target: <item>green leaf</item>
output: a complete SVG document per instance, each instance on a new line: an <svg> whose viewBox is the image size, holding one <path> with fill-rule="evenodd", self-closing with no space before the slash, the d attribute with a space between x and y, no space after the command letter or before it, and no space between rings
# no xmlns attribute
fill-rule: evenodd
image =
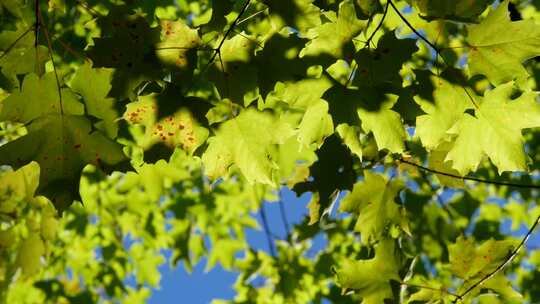
<svg viewBox="0 0 540 304"><path fill-rule="evenodd" d="M355 226L355 230L361 233L362 243L366 244L375 242L385 237L390 228L397 227L410 234L407 222L407 218L404 208L395 202L397 196L403 187L399 182L388 181L384 176L366 171L364 172L365 180L355 184L353 190L344 198L340 206L340 211L358 214L358 219Z"/></svg>
<svg viewBox="0 0 540 304"><path fill-rule="evenodd" d="M110 90L113 70L104 68L94 69L88 63L80 66L71 82L70 88L82 96L88 114L102 120L96 124L96 127L105 132L110 138L115 138L118 131L118 127L115 121L118 117L118 114L114 107L115 101L113 98L107 97Z"/></svg>
<svg viewBox="0 0 540 304"><path fill-rule="evenodd" d="M220 126L215 135L208 140L209 145L202 157L205 168L205 173L212 179L228 175L228 170L231 165L236 165L249 183L262 183L270 185L275 185L273 171L278 169L275 161L277 145L283 142L293 135L293 131L290 125L277 121L275 117L266 112L262 112L252 109L247 109L234 118L225 122Z"/></svg>
<svg viewBox="0 0 540 304"><path fill-rule="evenodd" d="M336 85L325 93L323 97L329 104L330 112L336 125L346 123L351 126L357 126L361 124L362 129L366 132L372 132L375 138L379 150L387 149L391 152L396 153L401 153L404 149L404 141L407 137L406 133L399 114L391 109L399 97L393 94L384 92L383 88L367 87L362 87L359 89L352 89L346 88L340 85Z"/></svg>
<svg viewBox="0 0 540 304"><path fill-rule="evenodd" d="M473 240L459 237L456 243L448 246L450 266L450 269L454 275L464 280L465 284L461 288L462 291L474 284L489 274L502 264L508 257L517 244L517 241L505 240L501 241L491 240L486 241L479 245L475 244ZM511 287L511 285L507 278L499 274L491 278L482 285L482 288L492 289L497 292L506 297L519 297L519 293L515 292ZM481 288L479 287L471 296L479 293Z"/></svg>
<svg viewBox="0 0 540 304"><path fill-rule="evenodd" d="M210 81L211 79L219 92L222 99L228 98L234 102L246 106L258 96L257 77L257 69L251 62L254 55L254 50L257 45L248 38L245 33L241 35L237 35L225 41L222 46L220 52L216 57L212 66L208 72Z"/></svg>
<svg viewBox="0 0 540 304"><path fill-rule="evenodd" d="M521 133L521 129L540 127L540 104L536 101L538 96L536 92L524 92L517 98L511 99L514 93L514 84L510 82L499 86L493 90L486 92L485 96L478 101L479 106L475 109L474 116L466 114L447 132L457 136L454 146L449 152L445 160L454 162L452 167L464 175L472 170L476 170L483 156L487 155L498 169L499 173L506 171L527 171L527 157L524 151L524 141Z"/></svg>
<svg viewBox="0 0 540 304"><path fill-rule="evenodd" d="M2 172L0 175L0 196L3 200L8 195L16 200L21 200L24 198L30 198L34 197L34 194L38 187L39 181L40 169L38 163L32 162L14 171Z"/></svg>
<svg viewBox="0 0 540 304"><path fill-rule="evenodd" d="M370 88L369 92L366 87L362 93L362 99L367 104L372 104L377 103L381 106L378 110L372 111L370 109L358 108L357 113L361 120L362 129L367 132L372 132L374 136L379 150L386 149L393 153L400 153L404 151L404 142L407 138L401 117L398 113L391 109L398 100L398 96L391 94L386 94L382 96L376 91Z"/></svg>
<svg viewBox="0 0 540 304"><path fill-rule="evenodd" d="M526 60L534 57L540 55L540 26L534 20L524 20L511 22L507 8L510 1L507 0L503 2L494 10L478 25L468 27L468 31L467 42L470 46L469 55L469 67L472 75L480 74L485 75L493 84L497 85L512 80L517 79L520 83L529 76L522 63Z"/></svg>
<svg viewBox="0 0 540 304"><path fill-rule="evenodd" d="M355 54L354 59L358 66L355 74L354 83L365 86L368 85L375 85L383 83L394 83L401 88L402 80L399 73L404 63L411 59L413 53L418 50L415 39L397 39L395 35L395 30L384 34L379 40L375 49L363 48Z"/></svg>
<svg viewBox="0 0 540 304"><path fill-rule="evenodd" d="M459 172L452 168L451 162L445 160L448 152L452 147L451 143L447 142L444 142L435 149L430 151L428 158L428 164L429 168L441 172L454 175L455 176L459 176ZM464 188L464 181L461 179L440 174L436 174L436 176L439 181L441 185L453 188Z"/></svg>
<svg viewBox="0 0 540 304"><path fill-rule="evenodd" d="M297 138L301 145L301 148L308 148L314 143L318 148L323 142L326 137L332 134L334 132L332 118L328 113L328 104L323 100L321 100L314 104L307 109L298 127L298 133Z"/></svg>
<svg viewBox="0 0 540 304"><path fill-rule="evenodd" d="M342 289L352 289L363 299L362 304L375 304L384 303L386 299L393 299L392 289L390 283L391 280L400 281L399 271L401 263L395 248L394 241L386 239L380 242L375 248L375 257L367 260L345 260L336 272L337 282Z"/></svg>
<svg viewBox="0 0 540 304"><path fill-rule="evenodd" d="M356 155L362 161L362 149L360 139L360 127L350 126L346 124L341 124L336 127L336 130L343 142L349 149L352 153Z"/></svg>
<svg viewBox="0 0 540 304"><path fill-rule="evenodd" d="M347 58L351 58L355 51L354 45L352 39L359 34L364 27L366 22L357 18L354 4L351 0L347 0L340 3L337 15L328 13L326 16L329 22L324 23L317 27L313 28L308 32L308 37L312 39L306 46L303 52L302 56L307 56L320 57L326 56L331 57L322 61L323 67L332 64L336 59Z"/></svg>
<svg viewBox="0 0 540 304"><path fill-rule="evenodd" d="M27 123L41 116L49 114L59 114L63 111L64 114L81 115L84 113L84 107L77 99L75 95L72 91L66 88L62 89L62 103L60 103L57 86L54 73L48 73L40 77L34 74L28 74L24 79L21 91L13 93L1 103L0 114L0 121L9 121L14 122Z"/></svg>
<svg viewBox="0 0 540 304"><path fill-rule="evenodd" d="M409 3L414 3L415 8L423 15L422 17L429 20L436 19L444 19L467 22L473 22L494 0L438 0L434 1L426 0L408 0Z"/></svg>
<svg viewBox="0 0 540 304"><path fill-rule="evenodd" d="M235 253L245 248L245 243L238 240L232 239L221 239L214 242L208 258L208 262L205 268L205 272L211 269L219 262L225 270L231 269L234 264L235 260Z"/></svg>
<svg viewBox="0 0 540 304"><path fill-rule="evenodd" d="M276 0L272 1L269 1L265 3L270 9L271 16L276 27L280 28L289 26L297 30L301 33L305 33L308 30L321 24L321 9L314 4L314 0Z"/></svg>
<svg viewBox="0 0 540 304"><path fill-rule="evenodd" d="M32 233L28 238L23 241L19 249L17 256L17 263L22 269L22 271L25 276L29 276L34 274L38 272L41 268L41 264L40 259L45 253L45 248L44 244L42 240L38 234Z"/></svg>
<svg viewBox="0 0 540 304"><path fill-rule="evenodd" d="M425 96L419 95L415 96L415 100L426 114L417 117L415 134L419 137L423 145L430 150L437 148L442 142L451 138L447 132L457 121L461 119L465 110L472 108L473 104L467 94L466 89L457 85L452 74L457 71L452 70L448 70L440 76L431 75L428 77L420 76L420 81L422 81L423 87L431 86L433 91L432 96Z"/></svg>
<svg viewBox="0 0 540 304"><path fill-rule="evenodd" d="M136 270L136 278L138 284L142 284L146 283L151 286L155 287L159 286L161 275L159 271L158 272L158 267L165 262L165 258L160 255L155 255L152 251L152 249L147 249L141 243L136 243L131 246L129 250L132 261Z"/></svg>

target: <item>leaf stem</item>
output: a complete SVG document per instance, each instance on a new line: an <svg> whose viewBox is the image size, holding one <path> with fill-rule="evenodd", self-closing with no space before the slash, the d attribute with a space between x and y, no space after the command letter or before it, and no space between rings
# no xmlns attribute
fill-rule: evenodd
<svg viewBox="0 0 540 304"><path fill-rule="evenodd" d="M62 100L61 87L56 65L54 60L52 44L50 38L48 29L46 27L42 27L43 29L46 40L50 59L52 64L53 70L55 77L57 88L59 99L60 114L64 116L63 104ZM37 11L36 13L39 19L39 24L43 24L43 18L41 12L41 11L38 6L36 9ZM37 55L37 48L36 50L36 57ZM37 3L40 0L36 0Z"/></svg>

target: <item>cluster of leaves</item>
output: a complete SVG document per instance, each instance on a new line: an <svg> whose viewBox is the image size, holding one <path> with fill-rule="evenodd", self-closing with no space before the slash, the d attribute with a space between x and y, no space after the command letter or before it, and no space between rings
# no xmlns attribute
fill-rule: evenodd
<svg viewBox="0 0 540 304"><path fill-rule="evenodd" d="M540 41L540 1L311 0L101 1L62 0L36 1L8 0L0 2L0 265L0 302L16 303L144 303L160 280L159 267L168 260L173 268L180 263L188 270L205 257L208 270L220 263L225 269L239 272L235 298L217 303L386 303L535 303L540 301L540 254L526 243L539 221L537 172L540 168L540 104L538 100ZM286 239L277 239L262 216L270 251L252 249L245 236L246 228L261 229L254 214L264 215L263 202L278 201L286 214L287 207L278 194L282 186L310 197L308 218L288 229ZM310 254L315 237L327 240L325 248Z"/></svg>

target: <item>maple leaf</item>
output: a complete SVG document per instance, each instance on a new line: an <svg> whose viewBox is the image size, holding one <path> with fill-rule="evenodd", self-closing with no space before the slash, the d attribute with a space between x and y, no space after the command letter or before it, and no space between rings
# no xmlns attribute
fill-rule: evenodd
<svg viewBox="0 0 540 304"><path fill-rule="evenodd" d="M160 70L160 65L156 63L155 45L160 41L158 28L150 26L146 20L141 16L137 14L130 14L128 10L124 7L116 7L104 18L100 19L100 25L104 34L103 37L93 38L93 45L86 50L88 57L92 59L94 67L104 67L115 68L110 95L119 98L134 97L134 91L143 81L158 77Z"/></svg>
<svg viewBox="0 0 540 304"><path fill-rule="evenodd" d="M527 157L523 148L524 141L521 133L521 129L540 127L540 105L536 100L539 95L535 92L525 92L515 99L511 99L514 92L514 82L509 82L486 93L478 107L474 111L474 117L466 112L447 133L457 135L453 148L448 153L446 160L453 162L452 167L463 175L477 168L484 154L488 156L498 169L499 173L506 171L527 171Z"/></svg>
<svg viewBox="0 0 540 304"><path fill-rule="evenodd" d="M204 114L208 111L210 105L203 100L193 97L187 97L181 96L181 92L170 86L160 94L151 94L139 97L138 101L129 103L123 116L129 124L145 126L144 135L139 144L143 149L147 150L159 143L171 148L179 147L192 154L207 138L210 132L203 125L207 124Z"/></svg>
<svg viewBox="0 0 540 304"><path fill-rule="evenodd" d="M432 75L425 77L427 75L421 75L423 84L432 86L433 96L426 96L418 95L414 98L421 108L427 114L416 117L416 128L415 133L420 139L422 143L426 148L431 150L436 148L440 143L450 138L447 132L463 115L466 110L474 107L464 88L458 86L455 82L454 71L445 71L442 75L438 76Z"/></svg>
<svg viewBox="0 0 540 304"><path fill-rule="evenodd" d="M399 227L404 231L408 232L408 227L404 208L398 205L394 200L403 187L402 185L396 182L391 182L381 175L364 171L365 180L354 185L353 189L342 201L340 207L340 211L358 214L358 219L355 226L355 230L361 233L362 242L368 244L380 240L391 226Z"/></svg>
<svg viewBox="0 0 540 304"><path fill-rule="evenodd" d="M363 299L362 304L375 304L384 303L386 299L393 299L392 288L390 284L390 280L400 281L399 271L401 262L395 248L394 241L386 238L375 247L375 258L364 260L345 260L340 267L336 270L337 282L340 287L344 289L352 289Z"/></svg>
<svg viewBox="0 0 540 304"><path fill-rule="evenodd" d="M43 115L63 112L67 114L80 115L84 114L84 106L78 101L76 96L72 91L67 88L62 88L62 105L60 105L57 87L54 73L47 73L41 77L34 74L29 74L25 77L20 91L12 93L2 103L0 110L0 120L24 123L27 123Z"/></svg>
<svg viewBox="0 0 540 304"><path fill-rule="evenodd" d="M351 152L357 156L362 161L363 154L360 139L360 135L361 131L359 127L354 126L350 126L346 124L341 124L336 127L336 131L342 140L345 145L349 148Z"/></svg>
<svg viewBox="0 0 540 304"><path fill-rule="evenodd" d="M467 290L467 288L493 271L506 260L516 245L516 241L506 240L499 241L491 239L486 241L479 245L475 244L473 240L459 237L455 243L448 246L450 267L451 272L455 275L464 280L464 284L460 290ZM513 289L508 279L501 274L497 274L485 282L482 287L494 290L507 298L519 298L522 296ZM477 289L467 296L473 297L481 290Z"/></svg>
<svg viewBox="0 0 540 304"><path fill-rule="evenodd" d="M284 33L280 32L273 35L265 42L263 50L257 53L255 59L258 66L258 82L261 93L264 97L273 89L277 81L283 82L305 78L307 69L309 65L305 58L300 59L298 55L308 39L298 37L292 33Z"/></svg>
<svg viewBox="0 0 540 304"><path fill-rule="evenodd" d="M34 74L27 75L24 80L21 91L13 93L3 101L0 113L0 119L14 122L29 123L27 127L28 134L4 145L0 146L0 157L2 164L10 165L17 168L31 161L37 161L40 166L40 182L37 194L49 195L60 212L70 204L72 200L79 198L78 185L81 171L85 165L90 163L101 167L114 165L126 159L119 145L97 131L93 131L89 120L84 115L84 106L76 100L76 95L68 88L62 88L62 99L60 103L54 73L47 73L41 78Z"/></svg>
<svg viewBox="0 0 540 304"><path fill-rule="evenodd" d="M309 175L312 176L312 180L301 182L294 185L294 191L299 195L308 191L314 192L312 197L308 206L310 213L310 225L318 222L322 215L327 211L339 190L351 189L354 183L356 176L353 166L353 160L349 152L336 135L332 135L325 140L323 144L316 153L318 160L310 166Z"/></svg>
<svg viewBox="0 0 540 304"><path fill-rule="evenodd" d="M528 74L522 63L526 60L534 57L540 55L540 27L534 20L524 20L511 22L507 8L509 1L507 0L503 2L494 10L479 24L468 27L467 43L470 45L468 64L472 75L481 74L486 76L492 83L496 85L515 79L521 81L528 77Z"/></svg>
<svg viewBox="0 0 540 304"><path fill-rule="evenodd" d="M336 85L324 94L323 99L328 100L330 111L336 125L345 123L351 126L361 126L366 133L372 132L375 138L379 150L387 149L391 152L396 153L401 153L404 149L404 141L407 137L400 115L391 109L398 100L398 95L382 93L378 87L362 87L359 89L352 89L346 88L340 85Z"/></svg>
<svg viewBox="0 0 540 304"><path fill-rule="evenodd" d="M451 142L443 142L436 148L430 151L428 158L428 163L429 167L436 171L454 175L455 176L459 176L459 172L452 168L452 163L445 160L449 150L453 147ZM453 188L464 188L464 182L463 180L441 174L436 174L437 178L441 184L441 185Z"/></svg>
<svg viewBox="0 0 540 304"><path fill-rule="evenodd" d="M297 138L301 145L301 148L308 148L313 143L315 143L317 147L321 145L326 137L332 134L334 130L333 125L332 118L328 113L328 104L323 100L321 100L313 104L312 106L308 107L298 127L298 133Z"/></svg>
<svg viewBox="0 0 540 304"><path fill-rule="evenodd" d="M300 33L304 33L308 30L321 24L321 17L320 19L321 12L320 8L313 4L315 0L276 0L272 1L266 1L265 4L269 7L271 15L274 21L276 27L281 28L287 26L291 26L292 28L297 29Z"/></svg>
<svg viewBox="0 0 540 304"><path fill-rule="evenodd" d="M354 45L352 39L360 33L365 26L366 22L357 18L355 7L351 0L347 0L340 3L337 15L329 13L325 15L330 22L324 23L317 27L313 28L308 32L308 36L312 39L306 46L301 56L313 56L330 55L334 60L325 60L324 65L333 63L335 59L344 58L351 58L355 51Z"/></svg>
<svg viewBox="0 0 540 304"><path fill-rule="evenodd" d="M213 81L220 94L221 99L228 98L238 104L247 105L257 97L259 90L257 84L257 69L251 62L254 55L254 49L256 45L248 39L242 35L238 35L226 40L221 47L219 57L215 59L213 66L209 70L209 79Z"/></svg>
<svg viewBox="0 0 540 304"><path fill-rule="evenodd" d="M255 182L274 185L273 171L278 169L275 161L274 161L277 145L283 142L294 134L291 126L284 122L280 122L267 112L262 112L248 108L236 117L223 123L216 132L215 136L208 139L209 145L202 157L206 174L212 179L227 175L228 168L233 164L237 166L248 182L253 183Z"/></svg>
<svg viewBox="0 0 540 304"><path fill-rule="evenodd" d="M358 66L354 79L354 83L360 86L375 85L382 83L394 83L400 87L402 80L399 72L405 62L411 59L413 53L417 52L416 40L412 39L397 39L393 30L384 34L379 40L375 49L363 48L354 55L354 59Z"/></svg>
<svg viewBox="0 0 540 304"><path fill-rule="evenodd" d="M202 43L197 30L192 28L180 21L174 21L164 20L160 22L162 40L155 45L156 53L157 58L174 72L179 72L187 76L191 76L196 65L197 59L197 48Z"/></svg>
<svg viewBox="0 0 540 304"><path fill-rule="evenodd" d="M88 114L102 120L102 121L95 124L97 128L104 131L111 138L115 138L118 131L118 127L116 121L118 114L114 107L115 100L107 96L112 87L111 82L113 73L113 69L101 68L94 69L88 62L78 69L70 84L71 89L81 95Z"/></svg>
<svg viewBox="0 0 540 304"><path fill-rule="evenodd" d="M474 21L494 0L441 0L437 1L423 0L407 0L407 2L414 4L415 8L417 8L422 15L422 17L429 20L436 19L445 19L468 22Z"/></svg>

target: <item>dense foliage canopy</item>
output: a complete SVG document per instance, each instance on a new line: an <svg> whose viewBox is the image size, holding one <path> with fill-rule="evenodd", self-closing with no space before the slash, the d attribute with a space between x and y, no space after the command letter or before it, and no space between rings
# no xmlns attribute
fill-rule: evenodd
<svg viewBox="0 0 540 304"><path fill-rule="evenodd" d="M160 282L160 264L189 269L205 257L208 270L217 265L239 273L234 300L215 300L219 303L496 303L540 303L540 251L526 243L539 220L540 126L540 1L534 0L156 0L152 1L122 0L0 0L0 303L144 303ZM310 197L308 219L292 226L286 220L288 207L278 191L284 187ZM263 201L280 204L288 237L278 239L265 219ZM266 252L252 248L245 237L247 228L264 229L270 247ZM324 237L327 246L311 254L314 237Z"/></svg>

